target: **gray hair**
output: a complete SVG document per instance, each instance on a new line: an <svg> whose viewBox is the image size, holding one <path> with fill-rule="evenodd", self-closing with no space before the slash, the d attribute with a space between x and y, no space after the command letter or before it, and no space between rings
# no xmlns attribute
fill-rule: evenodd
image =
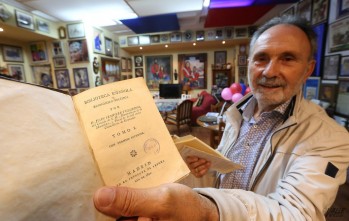
<svg viewBox="0 0 349 221"><path fill-rule="evenodd" d="M275 17L264 24L257 29L254 33L251 39L250 44L250 54L253 47L258 38L268 29L277 25L283 24L292 25L297 27L303 31L306 35L309 41L311 49L311 53L310 58L311 59L315 56L317 49L317 36L315 32L305 19L299 17L291 16L283 16L281 17Z"/></svg>

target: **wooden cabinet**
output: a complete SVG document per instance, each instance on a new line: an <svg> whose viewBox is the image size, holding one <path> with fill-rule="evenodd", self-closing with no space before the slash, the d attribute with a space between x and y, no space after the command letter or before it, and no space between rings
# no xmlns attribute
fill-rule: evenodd
<svg viewBox="0 0 349 221"><path fill-rule="evenodd" d="M232 83L234 80L232 76L232 72L231 69L213 69L212 72L212 84L217 86L217 88L222 88L229 87Z"/></svg>

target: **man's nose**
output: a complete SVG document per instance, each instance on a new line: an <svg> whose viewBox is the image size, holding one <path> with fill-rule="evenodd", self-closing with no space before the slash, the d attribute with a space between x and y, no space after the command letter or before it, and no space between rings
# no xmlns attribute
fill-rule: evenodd
<svg viewBox="0 0 349 221"><path fill-rule="evenodd" d="M270 60L268 64L265 67L264 72L263 70L263 75L267 77L273 77L279 75L280 71L280 67L281 68L279 63L275 60Z"/></svg>

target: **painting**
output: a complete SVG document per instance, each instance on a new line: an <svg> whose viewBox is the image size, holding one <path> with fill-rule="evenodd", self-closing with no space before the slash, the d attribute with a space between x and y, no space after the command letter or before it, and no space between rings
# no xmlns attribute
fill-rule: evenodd
<svg viewBox="0 0 349 221"><path fill-rule="evenodd" d="M115 57L119 57L119 43L115 41L113 43L113 53L114 51L113 56Z"/></svg>
<svg viewBox="0 0 349 221"><path fill-rule="evenodd" d="M3 60L9 62L24 62L22 49L21 47L6 45L2 45L2 50Z"/></svg>
<svg viewBox="0 0 349 221"><path fill-rule="evenodd" d="M103 84L107 84L112 82L119 81L121 80L120 63L120 61L116 59L101 57L101 75L102 79L101 83Z"/></svg>
<svg viewBox="0 0 349 221"><path fill-rule="evenodd" d="M24 66L21 64L9 64L7 65L9 73L9 74L13 79L23 82L25 82L26 78L25 80Z"/></svg>
<svg viewBox="0 0 349 221"><path fill-rule="evenodd" d="M112 39L105 37L105 55L112 57L113 55L113 53L112 46L113 48Z"/></svg>
<svg viewBox="0 0 349 221"><path fill-rule="evenodd" d="M199 53L197 54L180 54L179 53L178 58L179 82L184 86L185 85L189 85L191 89L206 89L207 85L207 53Z"/></svg>
<svg viewBox="0 0 349 221"><path fill-rule="evenodd" d="M70 58L70 63L87 62L89 61L89 58L87 44L86 39L81 39L77 40L72 40L68 41Z"/></svg>
<svg viewBox="0 0 349 221"><path fill-rule="evenodd" d="M60 70L55 70L55 75L57 86L57 88L61 89L64 88L71 88L70 78L68 69L58 69Z"/></svg>
<svg viewBox="0 0 349 221"><path fill-rule="evenodd" d="M93 52L96 53L104 54L105 52L105 40L103 31L99 29L94 28L93 31Z"/></svg>
<svg viewBox="0 0 349 221"><path fill-rule="evenodd" d="M66 66L66 61L65 57L54 57L53 59L53 63L55 68L65 68Z"/></svg>
<svg viewBox="0 0 349 221"><path fill-rule="evenodd" d="M89 88L89 83L88 72L87 68L83 67L79 68L73 68L73 73L75 85L76 88Z"/></svg>
<svg viewBox="0 0 349 221"><path fill-rule="evenodd" d="M215 51L214 54L214 64L217 66L218 65L222 67L225 63L226 65L227 59L227 51Z"/></svg>
<svg viewBox="0 0 349 221"><path fill-rule="evenodd" d="M49 33L50 31L49 25L48 22L45 21L40 19L36 19L37 30L42 32Z"/></svg>
<svg viewBox="0 0 349 221"><path fill-rule="evenodd" d="M7 9L4 4L0 3L0 20L4 22L8 20L11 16L11 14Z"/></svg>
<svg viewBox="0 0 349 221"><path fill-rule="evenodd" d="M34 42L29 44L30 51L32 59L32 62L36 63L39 62L46 62L48 61L48 57L46 47L46 45L44 41L39 41L41 42Z"/></svg>
<svg viewBox="0 0 349 221"><path fill-rule="evenodd" d="M312 0L301 0L297 5L297 9L296 13L299 17L303 18L309 22L310 25L311 21L311 14L312 4Z"/></svg>
<svg viewBox="0 0 349 221"><path fill-rule="evenodd" d="M63 50L63 46L61 41L55 41L53 42L52 43L52 54L54 57L57 56L64 56Z"/></svg>
<svg viewBox="0 0 349 221"><path fill-rule="evenodd" d="M341 80L339 80L339 85L337 101L336 106L336 113L342 114L349 117L349 80L345 79Z"/></svg>
<svg viewBox="0 0 349 221"><path fill-rule="evenodd" d="M172 33L171 33L170 37L170 41L173 42L181 42L182 40L182 36L181 32L174 32Z"/></svg>
<svg viewBox="0 0 349 221"><path fill-rule="evenodd" d="M172 55L161 55L157 56L146 56L145 59L146 81L147 85L150 90L158 90L159 88L159 84L162 83L172 83Z"/></svg>
<svg viewBox="0 0 349 221"><path fill-rule="evenodd" d="M314 25L320 23L326 22L328 17L329 5L329 0L313 0L312 11L312 15L311 24Z"/></svg>
<svg viewBox="0 0 349 221"><path fill-rule="evenodd" d="M247 38L248 36L248 28L246 27L236 27L235 30L234 34L236 35L233 37L238 38Z"/></svg>
<svg viewBox="0 0 349 221"><path fill-rule="evenodd" d="M326 101L324 102L329 102L331 107L335 107L337 99L338 85L338 81L336 80L322 80L321 82L319 96L319 100Z"/></svg>
<svg viewBox="0 0 349 221"><path fill-rule="evenodd" d="M339 70L340 54L336 54L336 55L325 56L324 61L324 66L323 79L328 80L335 80L338 78Z"/></svg>
<svg viewBox="0 0 349 221"><path fill-rule="evenodd" d="M18 27L25 28L30 30L34 30L35 29L34 24L34 20L32 15L28 13L17 10L15 10L16 22Z"/></svg>
<svg viewBox="0 0 349 221"><path fill-rule="evenodd" d="M85 36L85 31L84 24L82 23L75 23L73 24L68 24L67 26L68 38L72 39L79 38L84 38Z"/></svg>
<svg viewBox="0 0 349 221"><path fill-rule="evenodd" d="M247 55L238 55L238 66L246 66L247 64Z"/></svg>
<svg viewBox="0 0 349 221"><path fill-rule="evenodd" d="M135 68L135 77L143 77L144 79L144 73L143 68Z"/></svg>
<svg viewBox="0 0 349 221"><path fill-rule="evenodd" d="M349 56L343 56L342 58L341 56L340 68L339 77L349 77Z"/></svg>
<svg viewBox="0 0 349 221"><path fill-rule="evenodd" d="M139 41L138 36L131 36L127 37L127 42L128 46L132 46L139 45Z"/></svg>
<svg viewBox="0 0 349 221"><path fill-rule="evenodd" d="M53 87L53 82L51 70L51 66L49 64L47 65L36 65L32 66L34 83L40 85L47 87Z"/></svg>
<svg viewBox="0 0 349 221"><path fill-rule="evenodd" d="M338 8L337 15L337 19L340 18L344 17L348 15L349 15L349 4L348 0L338 0L337 3Z"/></svg>
<svg viewBox="0 0 349 221"><path fill-rule="evenodd" d="M306 81L303 88L303 94L305 99L309 100L314 99L318 99L319 91L320 81L320 77L309 77Z"/></svg>
<svg viewBox="0 0 349 221"><path fill-rule="evenodd" d="M247 69L247 67L245 66L239 66L238 69L239 83L241 83L247 85L248 85Z"/></svg>
<svg viewBox="0 0 349 221"><path fill-rule="evenodd" d="M330 52L336 52L340 51L349 50L349 37L348 33L349 21L349 16L345 18L337 21L329 25L329 48Z"/></svg>

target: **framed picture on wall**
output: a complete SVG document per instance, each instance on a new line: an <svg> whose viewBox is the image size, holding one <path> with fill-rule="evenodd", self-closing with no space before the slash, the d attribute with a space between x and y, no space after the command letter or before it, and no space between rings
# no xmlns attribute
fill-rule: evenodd
<svg viewBox="0 0 349 221"><path fill-rule="evenodd" d="M349 79L340 79L339 81L339 85L337 101L336 106L336 113L342 114L349 117Z"/></svg>
<svg viewBox="0 0 349 221"><path fill-rule="evenodd" d="M312 0L301 0L297 5L296 15L305 19L310 23L311 23L311 18Z"/></svg>
<svg viewBox="0 0 349 221"><path fill-rule="evenodd" d="M25 80L24 66L21 64L9 64L7 65L9 73L9 74L12 78L22 82L25 82L26 78Z"/></svg>
<svg viewBox="0 0 349 221"><path fill-rule="evenodd" d="M349 77L349 56L343 56L342 58L341 56L340 68L339 77Z"/></svg>
<svg viewBox="0 0 349 221"><path fill-rule="evenodd" d="M36 22L37 30L43 32L48 33L50 32L49 23L45 21L40 19L36 19Z"/></svg>
<svg viewBox="0 0 349 221"><path fill-rule="evenodd" d="M328 80L336 80L338 77L339 72L340 54L336 54L336 55L325 56L324 61L324 66L323 79Z"/></svg>
<svg viewBox="0 0 349 221"><path fill-rule="evenodd" d="M72 24L68 24L67 26L68 38L72 39L77 38L84 38L85 36L85 28L83 23L76 23Z"/></svg>
<svg viewBox="0 0 349 221"><path fill-rule="evenodd" d="M89 56L88 52L86 39L81 39L77 40L68 40L70 59L70 63L88 62L89 60Z"/></svg>
<svg viewBox="0 0 349 221"><path fill-rule="evenodd" d="M189 85L191 89L206 89L207 87L207 53L199 53L197 54L179 54L178 57L179 82L184 86L185 85Z"/></svg>
<svg viewBox="0 0 349 221"><path fill-rule="evenodd" d="M101 57L101 70L102 84L107 84L113 82L120 81L121 79L120 65L120 61L116 59Z"/></svg>
<svg viewBox="0 0 349 221"><path fill-rule="evenodd" d="M227 60L227 51L215 51L214 54L214 63L215 65L224 66L222 65L226 64Z"/></svg>
<svg viewBox="0 0 349 221"><path fill-rule="evenodd" d="M238 66L246 66L247 64L247 55L238 55Z"/></svg>
<svg viewBox="0 0 349 221"><path fill-rule="evenodd" d="M105 52L105 40L103 31L99 29L94 28L93 31L93 52L96 53L104 54Z"/></svg>
<svg viewBox="0 0 349 221"><path fill-rule="evenodd" d="M51 65L47 64L45 65L36 65L32 66L34 83L40 85L47 87L53 87L53 83L51 69Z"/></svg>
<svg viewBox="0 0 349 221"><path fill-rule="evenodd" d="M105 55L112 57L113 55L113 50L112 50L113 48L112 39L105 37Z"/></svg>
<svg viewBox="0 0 349 221"><path fill-rule="evenodd" d="M313 1L312 8L312 15L311 24L314 25L320 23L326 22L328 18L329 4L329 0L316 0L318 1Z"/></svg>
<svg viewBox="0 0 349 221"><path fill-rule="evenodd" d="M66 61L65 57L54 57L53 59L53 63L55 68L65 68L66 66Z"/></svg>
<svg viewBox="0 0 349 221"><path fill-rule="evenodd" d="M41 42L34 42L29 44L30 51L32 59L32 62L36 63L39 62L46 62L48 61L48 57L46 47L46 43L43 41L39 41Z"/></svg>
<svg viewBox="0 0 349 221"><path fill-rule="evenodd" d="M119 43L115 41L113 43L113 52L114 50L113 56L115 57L119 57Z"/></svg>
<svg viewBox="0 0 349 221"><path fill-rule="evenodd" d="M144 77L144 75L143 68L135 68L135 77Z"/></svg>
<svg viewBox="0 0 349 221"><path fill-rule="evenodd" d="M64 88L71 88L70 78L68 69L58 69L60 70L55 70L55 76L57 84L57 86L59 89Z"/></svg>
<svg viewBox="0 0 349 221"><path fill-rule="evenodd" d="M349 15L349 4L347 0L338 0L337 3L338 8L337 15L337 19L340 18L344 17L348 15Z"/></svg>
<svg viewBox="0 0 349 221"><path fill-rule="evenodd" d="M146 81L147 85L150 90L158 90L159 88L159 84L162 83L166 84L167 83L172 83L172 55L161 55L157 56L146 56L145 59Z"/></svg>
<svg viewBox="0 0 349 221"><path fill-rule="evenodd" d="M309 100L314 99L318 99L320 84L320 77L309 77L306 81L303 88L303 94L305 99Z"/></svg>
<svg viewBox="0 0 349 221"><path fill-rule="evenodd" d="M127 58L123 57L121 59L121 70L122 72L126 72L127 70Z"/></svg>
<svg viewBox="0 0 349 221"><path fill-rule="evenodd" d="M319 99L330 103L330 106L335 107L337 99L338 89L338 80L322 80L321 82L319 95Z"/></svg>
<svg viewBox="0 0 349 221"><path fill-rule="evenodd" d="M15 10L15 14L17 26L23 28L30 29L28 30L33 30L35 29L34 24L34 19L32 15L26 12L21 11L17 10Z"/></svg>
<svg viewBox="0 0 349 221"><path fill-rule="evenodd" d="M21 47L6 45L2 45L2 50L3 60L7 62L24 62L23 56L23 52Z"/></svg>
<svg viewBox="0 0 349 221"><path fill-rule="evenodd" d="M73 68L73 73L75 85L76 88L89 88L89 82L88 71L86 67L82 67L80 68Z"/></svg>
<svg viewBox="0 0 349 221"><path fill-rule="evenodd" d="M349 42L346 37L347 35L349 24L349 17L345 17L347 18L342 19L330 24L329 27L329 51L332 52L336 52L340 51L349 50Z"/></svg>
<svg viewBox="0 0 349 221"><path fill-rule="evenodd" d="M54 57L57 56L64 56L63 51L63 46L61 41L55 41L53 42L52 43L52 54Z"/></svg>

